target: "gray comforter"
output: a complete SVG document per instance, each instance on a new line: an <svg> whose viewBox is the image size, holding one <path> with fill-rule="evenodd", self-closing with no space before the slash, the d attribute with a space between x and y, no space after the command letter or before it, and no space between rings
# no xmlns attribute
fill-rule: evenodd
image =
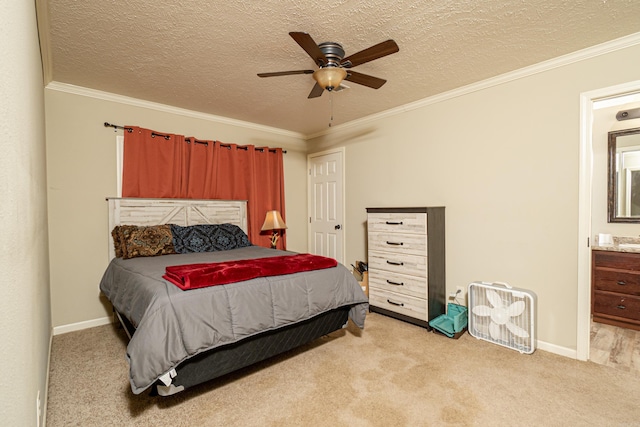
<svg viewBox="0 0 640 427"><path fill-rule="evenodd" d="M243 282L184 291L162 278L166 266L279 256L293 253L253 246L220 252L170 255L125 260L118 258L113 259L106 270L100 284L100 289L111 302L116 310L127 317L137 329L126 348L130 367L130 380L133 393L138 394L148 388L159 378L176 367L185 360L201 352L263 332L308 319L331 309L348 305L352 306L349 315L356 325L363 329L368 299L351 273L341 264L334 268L255 279Z"/></svg>

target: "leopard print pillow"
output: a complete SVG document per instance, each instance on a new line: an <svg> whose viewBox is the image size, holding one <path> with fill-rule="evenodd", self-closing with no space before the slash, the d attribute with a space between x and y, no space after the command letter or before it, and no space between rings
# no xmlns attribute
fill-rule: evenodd
<svg viewBox="0 0 640 427"><path fill-rule="evenodd" d="M165 225L147 226L140 226L124 225L115 228L112 234L118 236L114 238L114 248L117 256L119 255L124 259L172 254L176 253L173 243L173 238L170 224Z"/></svg>

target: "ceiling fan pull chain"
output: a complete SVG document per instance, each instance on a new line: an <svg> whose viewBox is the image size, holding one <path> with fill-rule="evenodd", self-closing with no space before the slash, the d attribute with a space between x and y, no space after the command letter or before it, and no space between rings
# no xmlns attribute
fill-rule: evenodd
<svg viewBox="0 0 640 427"><path fill-rule="evenodd" d="M330 118L329 127L331 127L333 122L333 91L329 91L330 112Z"/></svg>

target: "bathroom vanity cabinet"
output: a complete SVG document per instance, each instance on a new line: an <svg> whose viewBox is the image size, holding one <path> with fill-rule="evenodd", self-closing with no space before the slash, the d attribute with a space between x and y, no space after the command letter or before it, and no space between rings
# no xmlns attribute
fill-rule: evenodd
<svg viewBox="0 0 640 427"><path fill-rule="evenodd" d="M597 250L592 250L592 315L593 321L632 329L640 330L640 253Z"/></svg>

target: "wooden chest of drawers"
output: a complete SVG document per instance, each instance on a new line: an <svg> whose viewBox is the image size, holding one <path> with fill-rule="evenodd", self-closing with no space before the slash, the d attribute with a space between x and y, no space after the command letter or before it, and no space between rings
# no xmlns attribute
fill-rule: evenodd
<svg viewBox="0 0 640 427"><path fill-rule="evenodd" d="M368 218L368 256L369 278L369 299L371 311L375 311L423 326L428 326L428 321L445 312L445 274L444 207L423 208L367 208Z"/></svg>
<svg viewBox="0 0 640 427"><path fill-rule="evenodd" d="M592 255L592 313L593 321L634 329L640 330L640 253L627 253L611 251L605 251L593 250Z"/></svg>

